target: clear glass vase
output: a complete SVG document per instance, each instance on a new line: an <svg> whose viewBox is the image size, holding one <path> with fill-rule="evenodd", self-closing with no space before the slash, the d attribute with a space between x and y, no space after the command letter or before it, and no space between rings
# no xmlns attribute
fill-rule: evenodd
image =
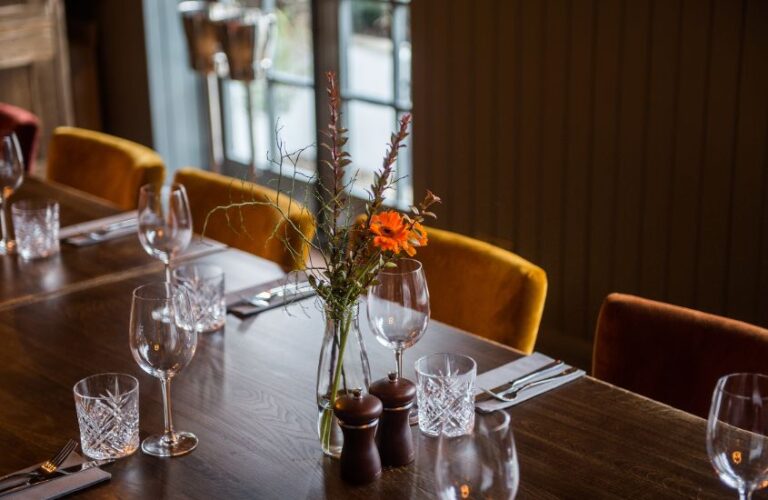
<svg viewBox="0 0 768 500"><path fill-rule="evenodd" d="M336 398L357 388L367 393L370 382L370 369L368 357L359 327L358 318L358 304L354 303L338 312L326 307L325 312L326 327L319 360L316 392L318 408L318 432L322 449L324 454L336 458L340 457L343 441L343 436L337 420L333 414L333 408Z"/></svg>

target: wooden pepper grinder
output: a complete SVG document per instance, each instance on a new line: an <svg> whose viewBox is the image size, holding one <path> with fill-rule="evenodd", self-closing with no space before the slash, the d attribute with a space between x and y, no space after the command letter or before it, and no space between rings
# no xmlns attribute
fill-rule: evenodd
<svg viewBox="0 0 768 500"><path fill-rule="evenodd" d="M416 396L416 386L410 381L404 378L398 378L395 372L390 372L387 378L378 380L371 385L369 391L381 400L384 408L380 423L377 431L376 438L382 464L391 467L397 467L413 462L415 455L412 435L408 418Z"/></svg>
<svg viewBox="0 0 768 500"><path fill-rule="evenodd" d="M360 389L354 389L351 394L346 394L337 398L334 407L334 412L339 421L344 437L340 461L342 479L353 484L365 484L374 480L380 475L382 470L380 457L374 441L378 421L382 411L382 403L376 396L362 393Z"/></svg>

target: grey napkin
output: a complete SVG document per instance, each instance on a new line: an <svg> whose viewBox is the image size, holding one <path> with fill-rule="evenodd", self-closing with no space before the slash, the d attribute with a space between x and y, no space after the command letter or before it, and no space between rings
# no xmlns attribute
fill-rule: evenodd
<svg viewBox="0 0 768 500"><path fill-rule="evenodd" d="M25 500L52 499L59 498L107 480L111 479L111 474L97 467L95 467L82 472L61 477L2 497L4 499ZM68 467L84 463L86 460L74 451L63 463L61 467ZM39 464L22 470L23 472L34 470Z"/></svg>
<svg viewBox="0 0 768 500"><path fill-rule="evenodd" d="M276 295L269 300L267 304L257 306L247 302L243 297L250 297L262 292L281 288L287 285L292 285L301 282L306 281L305 275L300 273L298 279L295 274L255 286L233 292L228 293L226 297L227 311L232 314L241 319L245 319L271 309L279 308L298 301L314 296L316 292L313 290L294 293L286 293L282 295Z"/></svg>
<svg viewBox="0 0 768 500"><path fill-rule="evenodd" d="M482 393L480 388L493 389L544 366L553 361L553 359L540 353L535 353L501 366L479 375L476 380L476 396ZM513 402L508 403L492 399L484 400L475 404L479 409L489 411L510 407L518 404L577 379L585 375L584 370L578 370L570 374L520 392ZM564 364L563 370L570 368Z"/></svg>

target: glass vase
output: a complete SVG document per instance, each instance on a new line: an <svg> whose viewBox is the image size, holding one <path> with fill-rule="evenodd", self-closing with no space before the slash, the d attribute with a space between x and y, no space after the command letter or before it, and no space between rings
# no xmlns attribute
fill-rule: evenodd
<svg viewBox="0 0 768 500"><path fill-rule="evenodd" d="M358 318L358 304L354 303L348 307L335 311L327 307L325 309L325 332L320 354L316 389L318 409L318 432L322 449L324 454L336 458L340 457L343 441L343 436L337 420L333 413L334 404L337 398L356 389L360 389L366 394L370 383L370 369L368 357L359 327Z"/></svg>

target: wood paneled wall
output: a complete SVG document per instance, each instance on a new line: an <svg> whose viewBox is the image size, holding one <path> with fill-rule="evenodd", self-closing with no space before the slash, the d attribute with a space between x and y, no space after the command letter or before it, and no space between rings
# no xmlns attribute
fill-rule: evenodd
<svg viewBox="0 0 768 500"><path fill-rule="evenodd" d="M5 102L27 109L38 115L42 123L39 156L43 157L53 128L59 125L72 123L73 118L71 90L69 84L69 68L62 0L5 0L0 2L0 85L0 102ZM36 169L42 172L43 166L38 163Z"/></svg>
<svg viewBox="0 0 768 500"><path fill-rule="evenodd" d="M600 303L612 291L624 291L768 326L768 1L759 0L420 0L412 3L414 123L414 173L417 193L429 187L444 198L439 225L512 249L547 270L550 285L540 343L552 351L569 345L588 357Z"/></svg>

